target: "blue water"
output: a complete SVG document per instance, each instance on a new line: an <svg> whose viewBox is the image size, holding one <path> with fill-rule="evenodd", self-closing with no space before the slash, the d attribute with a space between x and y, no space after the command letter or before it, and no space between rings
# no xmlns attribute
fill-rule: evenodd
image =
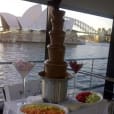
<svg viewBox="0 0 114 114"><path fill-rule="evenodd" d="M44 59L45 45L40 43L0 43L0 61L11 61L16 60L22 58L29 60L40 60ZM86 45L66 45L65 59L72 58L70 59L86 58L97 58L108 57L109 45L108 43L86 43Z"/></svg>
<svg viewBox="0 0 114 114"><path fill-rule="evenodd" d="M109 44L107 43L86 43L86 45L76 45L78 46L72 45L74 46L71 45L66 47L66 54L65 58L75 58L73 59L78 58L98 58L107 57L108 56L109 48Z"/></svg>
<svg viewBox="0 0 114 114"><path fill-rule="evenodd" d="M44 60L45 46L45 44L41 43L0 43L0 62L17 61L15 60L24 59L30 61ZM108 43L87 43L84 45L64 45L66 46L65 59L71 59L88 58L97 58L108 57L109 45ZM0 74L1 78L2 76L6 77L6 82L4 83L11 82L11 83L15 80L19 81L18 80L16 77L17 73L12 65L0 65ZM94 63L94 70L93 72L101 74L105 76L106 70L107 60L99 60L95 62ZM79 73L76 75L80 75L77 78L79 83L78 86L83 87L85 87L89 85L90 83L89 84L90 77L88 77L84 78L84 75ZM43 64L37 63L30 74L30 77L37 76L39 71L43 70L44 67ZM86 70L90 72L91 70L91 61L87 61L83 60L85 61L78 61L84 64L82 70ZM97 83L104 83L104 80L99 79L95 78L94 77L92 84L94 85ZM0 84L2 84L5 82L0 80ZM14 78L8 78L12 76ZM68 85L72 85L72 81L71 83ZM83 84L83 85L81 84L82 82Z"/></svg>

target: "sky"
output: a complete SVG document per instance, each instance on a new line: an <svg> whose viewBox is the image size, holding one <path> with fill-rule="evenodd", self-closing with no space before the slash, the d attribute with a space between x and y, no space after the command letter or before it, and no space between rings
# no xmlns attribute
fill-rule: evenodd
<svg viewBox="0 0 114 114"><path fill-rule="evenodd" d="M66 11L65 15L71 17L78 19L88 24L93 27L97 30L99 28L104 28L109 29L107 28L112 28L112 19L110 19L93 15L82 13L74 11L68 10L64 10ZM0 12L6 12L12 14L16 16L22 16L26 10L34 5L36 5L36 3L29 2L20 0L10 0L10 3L9 0L0 0ZM42 7L45 8L45 7L46 6Z"/></svg>

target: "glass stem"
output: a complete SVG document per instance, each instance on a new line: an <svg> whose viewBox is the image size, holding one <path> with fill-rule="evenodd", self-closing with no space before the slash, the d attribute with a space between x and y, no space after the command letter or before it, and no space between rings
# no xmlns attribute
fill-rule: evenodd
<svg viewBox="0 0 114 114"><path fill-rule="evenodd" d="M75 96L76 88L76 77L75 76L76 74L74 72L73 76L74 74L74 94Z"/></svg>
<svg viewBox="0 0 114 114"><path fill-rule="evenodd" d="M24 76L23 81L23 98L27 97L26 96L25 86L26 80Z"/></svg>

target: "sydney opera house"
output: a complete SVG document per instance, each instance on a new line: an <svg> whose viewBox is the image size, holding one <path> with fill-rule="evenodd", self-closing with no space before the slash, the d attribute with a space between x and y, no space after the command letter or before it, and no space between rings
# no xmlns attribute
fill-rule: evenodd
<svg viewBox="0 0 114 114"><path fill-rule="evenodd" d="M32 29L30 30L45 30L46 28L46 16L47 12L45 8L45 10L42 10L42 6L38 4L34 6L33 6L26 11L23 15L22 17L17 17L11 14L7 13L0 13L0 15L2 26L1 26L3 30L17 30L19 29L28 30ZM65 20L64 28L65 30L68 29L72 29L73 23L73 19L69 19L71 20Z"/></svg>
<svg viewBox="0 0 114 114"><path fill-rule="evenodd" d="M43 10L41 5L39 4L36 5L31 7L21 16L23 17L17 17L11 14L7 13L0 13L0 41L7 42L25 41L28 42L44 42L45 40L46 21L47 10L45 9ZM74 20L73 18L65 18L64 25L64 31L66 31L66 37L65 42L74 43L74 40L75 42L77 36L76 33L77 32L72 31ZM68 42L67 40L67 36L69 40ZM70 37L72 38L69 38Z"/></svg>

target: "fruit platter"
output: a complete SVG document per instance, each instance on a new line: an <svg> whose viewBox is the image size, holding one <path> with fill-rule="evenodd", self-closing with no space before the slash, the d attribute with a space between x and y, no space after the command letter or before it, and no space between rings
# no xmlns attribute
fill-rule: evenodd
<svg viewBox="0 0 114 114"><path fill-rule="evenodd" d="M19 114L68 114L68 109L65 107L57 104L49 103L38 103L34 104L36 103L32 103L30 104L25 104L21 106L19 110Z"/></svg>
<svg viewBox="0 0 114 114"><path fill-rule="evenodd" d="M78 102L86 104L95 104L100 102L103 98L101 94L96 92L86 91L85 92L81 92L76 95L75 98Z"/></svg>

